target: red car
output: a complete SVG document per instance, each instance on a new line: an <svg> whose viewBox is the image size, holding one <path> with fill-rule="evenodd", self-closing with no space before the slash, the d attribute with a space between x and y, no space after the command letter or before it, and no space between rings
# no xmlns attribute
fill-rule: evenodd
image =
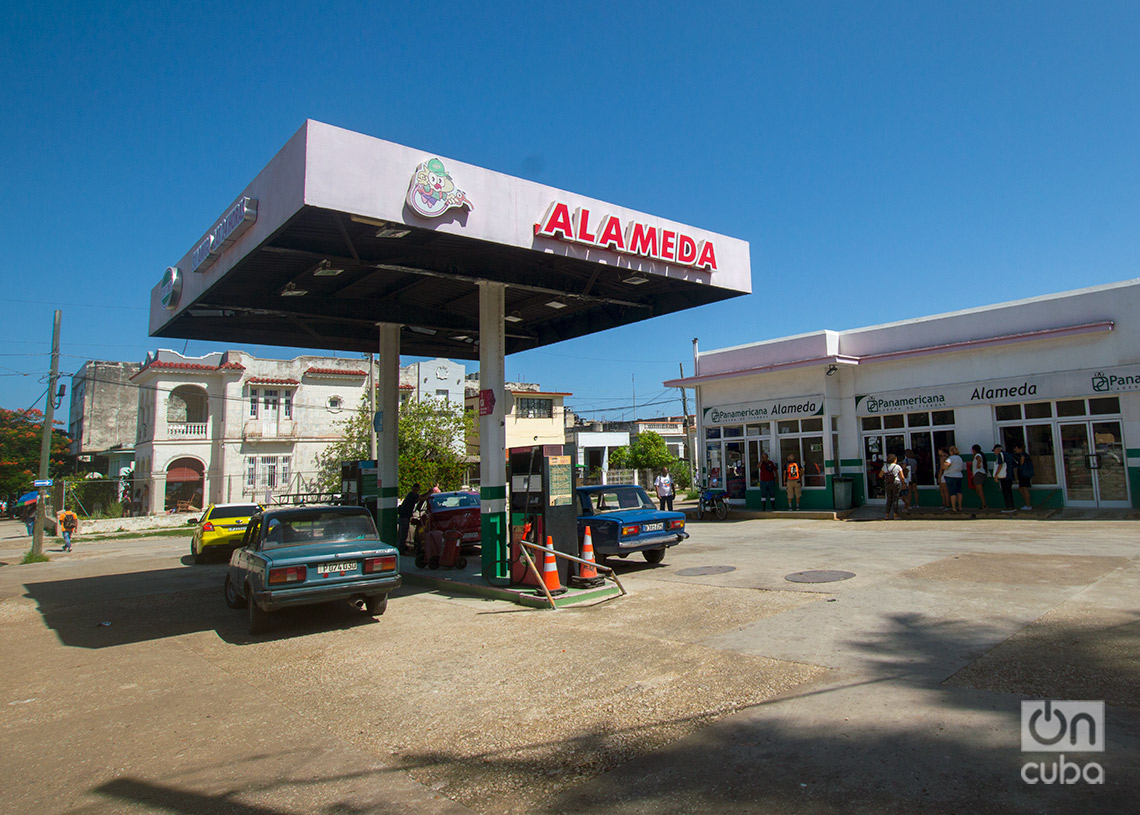
<svg viewBox="0 0 1140 815"><path fill-rule="evenodd" d="M421 514L415 536L417 550L422 551L426 534L431 531L445 532L456 529L460 534L460 543L463 548L480 543L481 533L480 498L477 492L439 492L428 497Z"/></svg>

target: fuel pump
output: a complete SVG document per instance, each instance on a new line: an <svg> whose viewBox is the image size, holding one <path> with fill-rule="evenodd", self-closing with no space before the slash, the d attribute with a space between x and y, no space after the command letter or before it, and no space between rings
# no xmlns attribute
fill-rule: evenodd
<svg viewBox="0 0 1140 815"><path fill-rule="evenodd" d="M373 460L354 460L341 462L341 485L342 503L349 505L365 506L372 515L374 520L378 522L377 507L378 490L377 481L377 462Z"/></svg>
<svg viewBox="0 0 1140 815"><path fill-rule="evenodd" d="M575 490L575 445L553 444L508 449L511 523L514 530L526 530L525 540L545 546L548 536L552 538L555 550L580 557L577 524L578 511ZM512 582L522 582L526 574L525 564L520 568L515 534L512 534L511 572ZM570 561L559 558L557 562L560 581L565 586L571 574Z"/></svg>

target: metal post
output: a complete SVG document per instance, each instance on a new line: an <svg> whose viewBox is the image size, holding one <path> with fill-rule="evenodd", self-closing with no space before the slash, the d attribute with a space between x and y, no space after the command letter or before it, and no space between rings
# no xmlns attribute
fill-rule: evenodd
<svg viewBox="0 0 1140 815"><path fill-rule="evenodd" d="M50 375L42 431L39 477L42 481L48 478L54 415L54 401L56 394L56 382L58 377L59 355L59 343L61 319L61 310L55 310L54 316ZM47 492L45 487L37 487L37 504L33 535L32 552L33 557L38 557L42 554L44 529L46 514L45 504Z"/></svg>
<svg viewBox="0 0 1140 815"><path fill-rule="evenodd" d="M483 578L494 585L507 585L509 581L508 547L509 531L506 480L506 441L505 422L507 403L505 388L505 284L480 281L480 339L479 358L481 391L489 391L494 404L485 416L481 405L480 426L481 561Z"/></svg>
<svg viewBox="0 0 1140 815"><path fill-rule="evenodd" d="M398 498L398 453L400 328L399 324L381 323L379 327L379 352L377 356L377 366L379 390L379 411L382 424L377 436L377 480L378 494L377 501L378 523L381 540L399 545L396 540L398 525L397 514Z"/></svg>

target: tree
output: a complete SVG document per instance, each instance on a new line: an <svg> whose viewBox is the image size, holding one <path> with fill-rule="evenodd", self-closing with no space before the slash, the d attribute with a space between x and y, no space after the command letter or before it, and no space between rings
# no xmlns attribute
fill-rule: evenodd
<svg viewBox="0 0 1140 815"><path fill-rule="evenodd" d="M438 482L446 490L458 488L462 483L466 468L465 455L467 438L473 431L474 420L459 406L430 399L422 401L409 401L400 407L398 426L399 471L398 492L403 495L417 482L426 487ZM340 462L368 459L371 421L366 393L357 411L337 425L344 435L317 456L318 476L321 489L340 492Z"/></svg>
<svg viewBox="0 0 1140 815"><path fill-rule="evenodd" d="M44 415L40 410L17 411L0 408L0 494L7 494L10 499L32 490L32 483L39 475L42 430ZM63 431L53 428L49 458L49 477L63 476L68 464L70 439Z"/></svg>
<svg viewBox="0 0 1140 815"><path fill-rule="evenodd" d="M679 487L687 488L689 481L688 467L685 462L673 456L664 440L658 433L647 431L634 437L629 446L614 449L609 452L609 466L613 469L659 470L667 466Z"/></svg>

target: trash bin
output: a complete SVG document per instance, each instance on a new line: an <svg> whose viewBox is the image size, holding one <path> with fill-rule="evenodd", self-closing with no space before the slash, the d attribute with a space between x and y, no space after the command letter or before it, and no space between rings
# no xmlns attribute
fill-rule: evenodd
<svg viewBox="0 0 1140 815"><path fill-rule="evenodd" d="M836 476L832 478L833 488L833 505L835 510L846 510L852 508L852 501L853 479L849 477Z"/></svg>

